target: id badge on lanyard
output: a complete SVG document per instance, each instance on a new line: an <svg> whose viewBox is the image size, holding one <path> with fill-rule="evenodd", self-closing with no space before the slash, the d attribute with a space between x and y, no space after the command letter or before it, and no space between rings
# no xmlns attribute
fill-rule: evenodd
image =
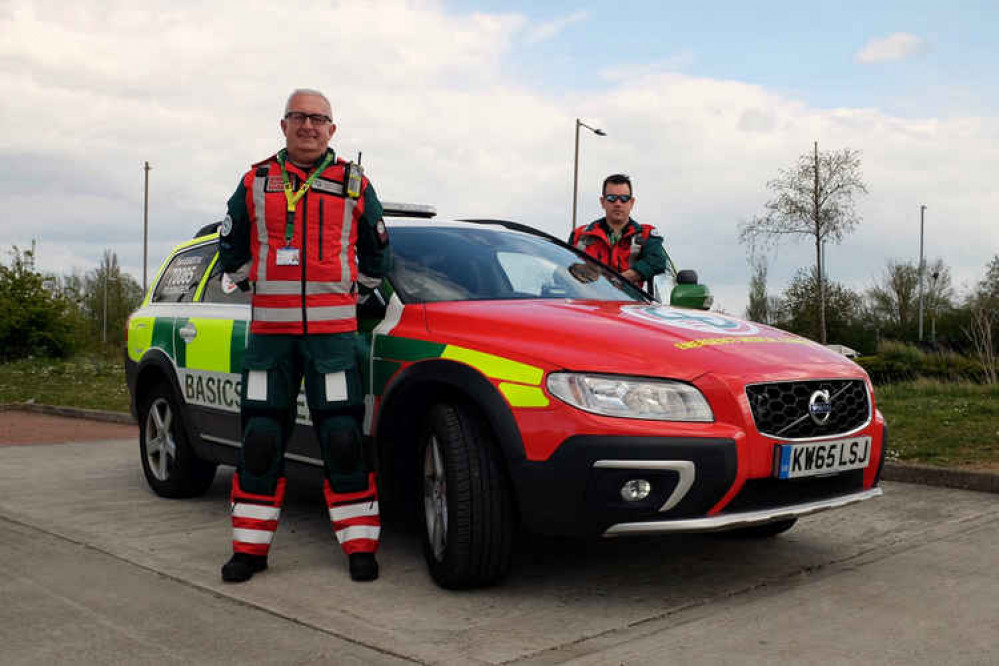
<svg viewBox="0 0 999 666"><path fill-rule="evenodd" d="M276 255L276 265L281 266L298 266L300 262L299 248L291 246L277 248Z"/></svg>

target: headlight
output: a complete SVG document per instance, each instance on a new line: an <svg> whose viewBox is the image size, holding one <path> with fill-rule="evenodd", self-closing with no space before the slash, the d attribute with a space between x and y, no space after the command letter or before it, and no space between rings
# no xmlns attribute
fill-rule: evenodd
<svg viewBox="0 0 999 666"><path fill-rule="evenodd" d="M554 373L548 376L547 387L552 394L565 402L582 410L602 415L626 418L677 421L712 422L713 414L707 401L698 389L691 385L676 381L635 378L624 378L615 376L571 373Z"/></svg>

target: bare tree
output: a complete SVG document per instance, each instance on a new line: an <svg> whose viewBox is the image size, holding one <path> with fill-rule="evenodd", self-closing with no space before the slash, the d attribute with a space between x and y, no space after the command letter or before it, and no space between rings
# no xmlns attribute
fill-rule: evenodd
<svg viewBox="0 0 999 666"><path fill-rule="evenodd" d="M974 304L971 310L971 319L969 327L964 330L973 346L975 354L982 366L985 384L996 384L999 373L999 368L993 334L999 324L999 315L995 310L987 308L980 304Z"/></svg>
<svg viewBox="0 0 999 666"><path fill-rule="evenodd" d="M814 241L818 282L818 335L821 343L826 343L825 300L825 274L822 264L823 243L840 241L859 223L860 218L854 207L854 198L861 193L867 193L867 188L861 177L860 152L847 148L838 151L820 152L815 142L812 154L802 154L793 168L780 170L777 177L766 184L775 197L765 204L766 213L740 224L740 241L755 245L758 241L776 243L785 236L810 236Z"/></svg>
<svg viewBox="0 0 999 666"><path fill-rule="evenodd" d="M885 270L874 285L866 290L866 297L871 314L897 339L906 339L914 335L918 314L918 295L919 271L916 262L888 260ZM931 338L935 341L936 316L940 313L950 311L954 295L949 268L938 258L926 267L929 285L925 297L926 307L930 314L933 332Z"/></svg>
<svg viewBox="0 0 999 666"><path fill-rule="evenodd" d="M999 255L995 255L986 269L985 277L980 281L975 292L970 297L967 304L971 314L971 323L965 330L966 335L973 345L976 355L982 364L986 383L995 384L999 378L999 365L997 365L997 343L999 343Z"/></svg>
<svg viewBox="0 0 999 666"><path fill-rule="evenodd" d="M873 314L881 321L898 328L899 332L909 327L915 320L917 310L918 288L918 269L914 262L902 262L889 259L879 282L868 289L866 294Z"/></svg>

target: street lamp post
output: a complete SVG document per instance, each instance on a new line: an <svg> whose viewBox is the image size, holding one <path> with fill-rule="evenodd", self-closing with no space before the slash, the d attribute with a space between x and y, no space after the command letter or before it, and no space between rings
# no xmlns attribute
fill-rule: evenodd
<svg viewBox="0 0 999 666"><path fill-rule="evenodd" d="M145 294L147 287L147 276L148 272L147 268L148 260L148 208L149 186L149 172L151 168L147 160L144 165L145 176L144 195L144 222L143 245L143 294Z"/></svg>
<svg viewBox="0 0 999 666"><path fill-rule="evenodd" d="M107 316L108 294L109 266L104 275L104 287L103 310L102 339L102 343L106 343L107 335Z"/></svg>
<svg viewBox="0 0 999 666"><path fill-rule="evenodd" d="M938 281L940 274L939 270L930 274L931 282L931 288L930 292L931 298L931 341L935 346L936 338L935 324L937 312L937 304L939 303L938 286Z"/></svg>
<svg viewBox="0 0 999 666"><path fill-rule="evenodd" d="M921 343L923 339L924 303L924 215L927 205L920 205L920 251L918 272L919 288L919 310L918 333L918 339Z"/></svg>
<svg viewBox="0 0 999 666"><path fill-rule="evenodd" d="M578 188L579 141L580 129L581 126L590 130L598 136L606 136L606 133L601 129L592 127L584 123L578 118L575 119L575 142L574 165L573 199L572 214L572 218L570 230L570 237L576 226L577 200Z"/></svg>

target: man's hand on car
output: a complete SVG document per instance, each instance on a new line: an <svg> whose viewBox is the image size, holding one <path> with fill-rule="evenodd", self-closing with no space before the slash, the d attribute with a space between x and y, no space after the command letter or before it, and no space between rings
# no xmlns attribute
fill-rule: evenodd
<svg viewBox="0 0 999 666"><path fill-rule="evenodd" d="M629 268L622 273L623 277L624 277L637 287L641 288L645 280L641 274L635 270Z"/></svg>

